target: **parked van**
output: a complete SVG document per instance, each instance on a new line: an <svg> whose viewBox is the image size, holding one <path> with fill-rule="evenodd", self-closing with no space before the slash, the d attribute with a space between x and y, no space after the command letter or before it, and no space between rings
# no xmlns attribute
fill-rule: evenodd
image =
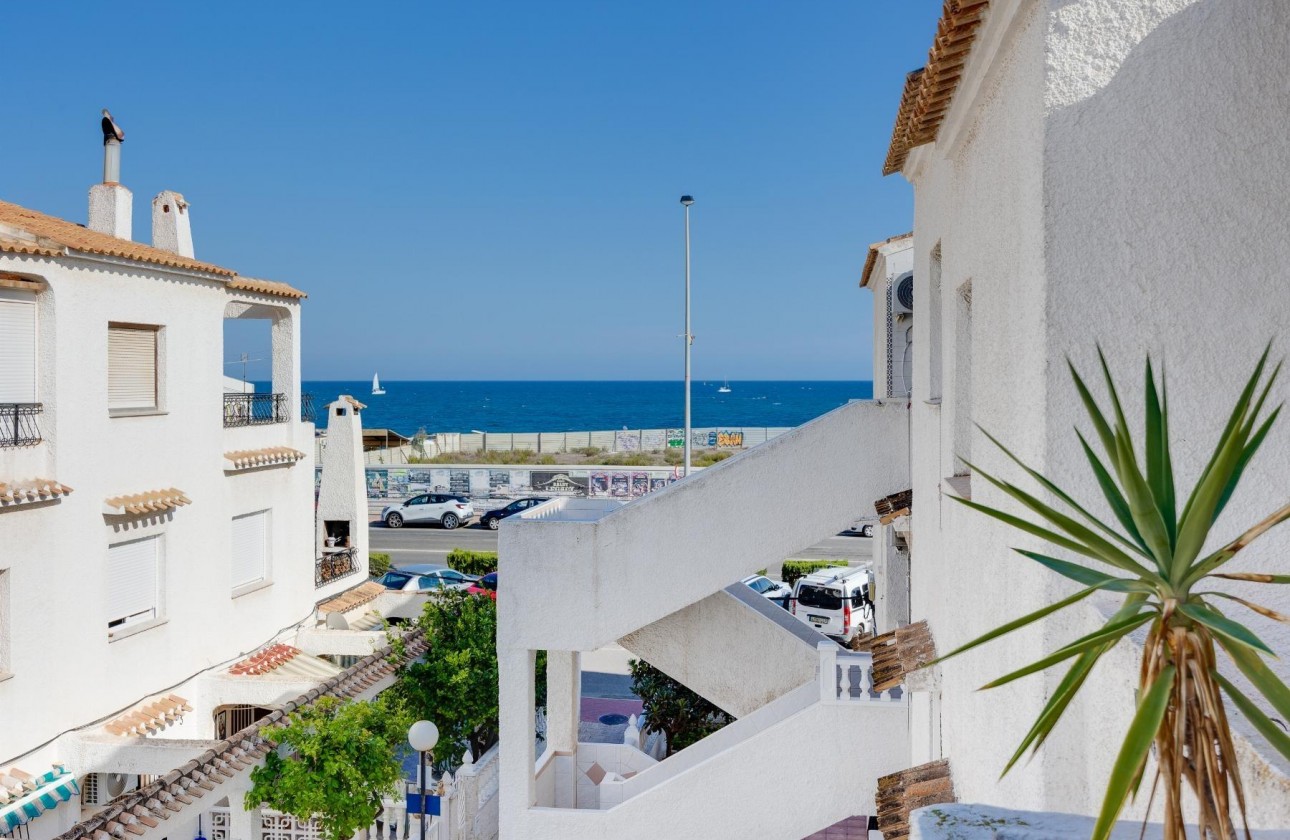
<svg viewBox="0 0 1290 840"><path fill-rule="evenodd" d="M874 634L873 575L870 567L835 567L814 572L797 580L794 585L791 612L800 620L822 633L848 644L858 635L869 636Z"/></svg>

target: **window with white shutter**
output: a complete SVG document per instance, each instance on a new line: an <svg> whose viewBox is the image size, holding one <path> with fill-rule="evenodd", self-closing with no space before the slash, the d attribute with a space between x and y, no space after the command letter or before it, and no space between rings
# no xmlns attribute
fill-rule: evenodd
<svg viewBox="0 0 1290 840"><path fill-rule="evenodd" d="M146 326L109 325L108 345L109 379L108 383L109 407L110 411L147 410L157 408L157 328Z"/></svg>
<svg viewBox="0 0 1290 840"><path fill-rule="evenodd" d="M108 557L107 608L107 624L110 635L124 628L160 617L159 569L162 558L162 545L160 535L109 546Z"/></svg>
<svg viewBox="0 0 1290 840"><path fill-rule="evenodd" d="M36 297L32 294L0 289L0 403L37 403L36 376Z"/></svg>
<svg viewBox="0 0 1290 840"><path fill-rule="evenodd" d="M269 580L269 533L270 513L266 510L232 518L232 531L231 584L235 595L239 589Z"/></svg>

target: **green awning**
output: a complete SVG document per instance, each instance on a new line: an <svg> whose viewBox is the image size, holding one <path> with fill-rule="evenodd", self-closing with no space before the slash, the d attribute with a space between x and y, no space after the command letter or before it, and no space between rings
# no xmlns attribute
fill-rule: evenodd
<svg viewBox="0 0 1290 840"><path fill-rule="evenodd" d="M36 788L20 797L0 806L0 832L7 833L65 802L80 793L73 774L62 768L57 768L44 774L36 780Z"/></svg>

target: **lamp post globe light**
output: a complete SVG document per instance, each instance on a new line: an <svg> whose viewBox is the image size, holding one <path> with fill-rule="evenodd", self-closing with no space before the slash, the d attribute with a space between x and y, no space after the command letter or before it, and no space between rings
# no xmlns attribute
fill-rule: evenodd
<svg viewBox="0 0 1290 840"><path fill-rule="evenodd" d="M420 763L419 781L420 785L420 806L419 810L420 834L421 840L426 840L426 755L437 745L439 734L437 727L432 721L421 720L414 723L410 728L408 734L408 744L419 753Z"/></svg>
<svg viewBox="0 0 1290 840"><path fill-rule="evenodd" d="M689 195L682 195L680 201L684 208L685 291L684 298L684 415L684 458L683 477L689 475L691 464L691 347L693 343L693 335L691 329L690 298L691 279L690 274L690 208L695 199Z"/></svg>

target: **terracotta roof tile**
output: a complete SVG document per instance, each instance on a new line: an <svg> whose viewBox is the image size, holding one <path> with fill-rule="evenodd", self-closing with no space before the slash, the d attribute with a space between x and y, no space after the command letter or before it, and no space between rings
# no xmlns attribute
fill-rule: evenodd
<svg viewBox="0 0 1290 840"><path fill-rule="evenodd" d="M975 39L976 32L989 6L989 0L944 0L943 10L925 67L907 75L883 172L888 175L901 170L911 149L935 140L941 123L951 104Z"/></svg>
<svg viewBox="0 0 1290 840"><path fill-rule="evenodd" d="M386 587L374 581L367 581L317 605L318 611L324 614L335 612L347 612L370 602L383 593L387 591Z"/></svg>
<svg viewBox="0 0 1290 840"><path fill-rule="evenodd" d="M242 277L227 282L227 287L234 290L247 291L298 299L307 297L306 293L285 283Z"/></svg>
<svg viewBox="0 0 1290 840"><path fill-rule="evenodd" d="M873 660L873 675L874 691L885 691L904 683L906 676L936 659L935 644L927 621L920 621L877 636L871 641L870 650Z"/></svg>
<svg viewBox="0 0 1290 840"><path fill-rule="evenodd" d="M912 508L912 489L895 493L878 500L874 504L876 513L880 516L885 516Z"/></svg>
<svg viewBox="0 0 1290 840"><path fill-rule="evenodd" d="M190 504L191 500L181 491L175 488L168 488L106 498L104 504L104 513L111 515L141 515L171 509Z"/></svg>
<svg viewBox="0 0 1290 840"><path fill-rule="evenodd" d="M909 836L909 815L912 810L930 805L951 803L955 801L951 770L947 758L878 778L876 802L878 828L886 840L903 840Z"/></svg>
<svg viewBox="0 0 1290 840"><path fill-rule="evenodd" d="M185 713L192 711L192 706L183 698L170 693L165 697L143 703L106 724L105 728L112 734L123 736L144 736L153 734L182 719Z"/></svg>
<svg viewBox="0 0 1290 840"><path fill-rule="evenodd" d="M75 251L106 255L171 267L200 271L219 275L236 276L234 271L157 248L95 231L74 223L6 202L0 201L0 228L8 226L24 231L50 243ZM43 247L50 248L49 243L37 242Z"/></svg>
<svg viewBox="0 0 1290 840"><path fill-rule="evenodd" d="M8 483L0 482L0 508L22 504L53 500L69 494L73 492L71 487L52 479L32 479L24 481Z"/></svg>
<svg viewBox="0 0 1290 840"><path fill-rule="evenodd" d="M859 284L862 289L868 285L872 271L875 265L879 250L884 246L890 243L906 239L912 238L913 232L903 234L894 236L880 242L874 243L869 246Z"/></svg>
<svg viewBox="0 0 1290 840"><path fill-rule="evenodd" d="M306 457L305 453L290 447L266 447L261 449L249 450L240 450L225 452L223 457L230 465L225 467L226 470L244 470L253 468L283 464L292 464Z"/></svg>

